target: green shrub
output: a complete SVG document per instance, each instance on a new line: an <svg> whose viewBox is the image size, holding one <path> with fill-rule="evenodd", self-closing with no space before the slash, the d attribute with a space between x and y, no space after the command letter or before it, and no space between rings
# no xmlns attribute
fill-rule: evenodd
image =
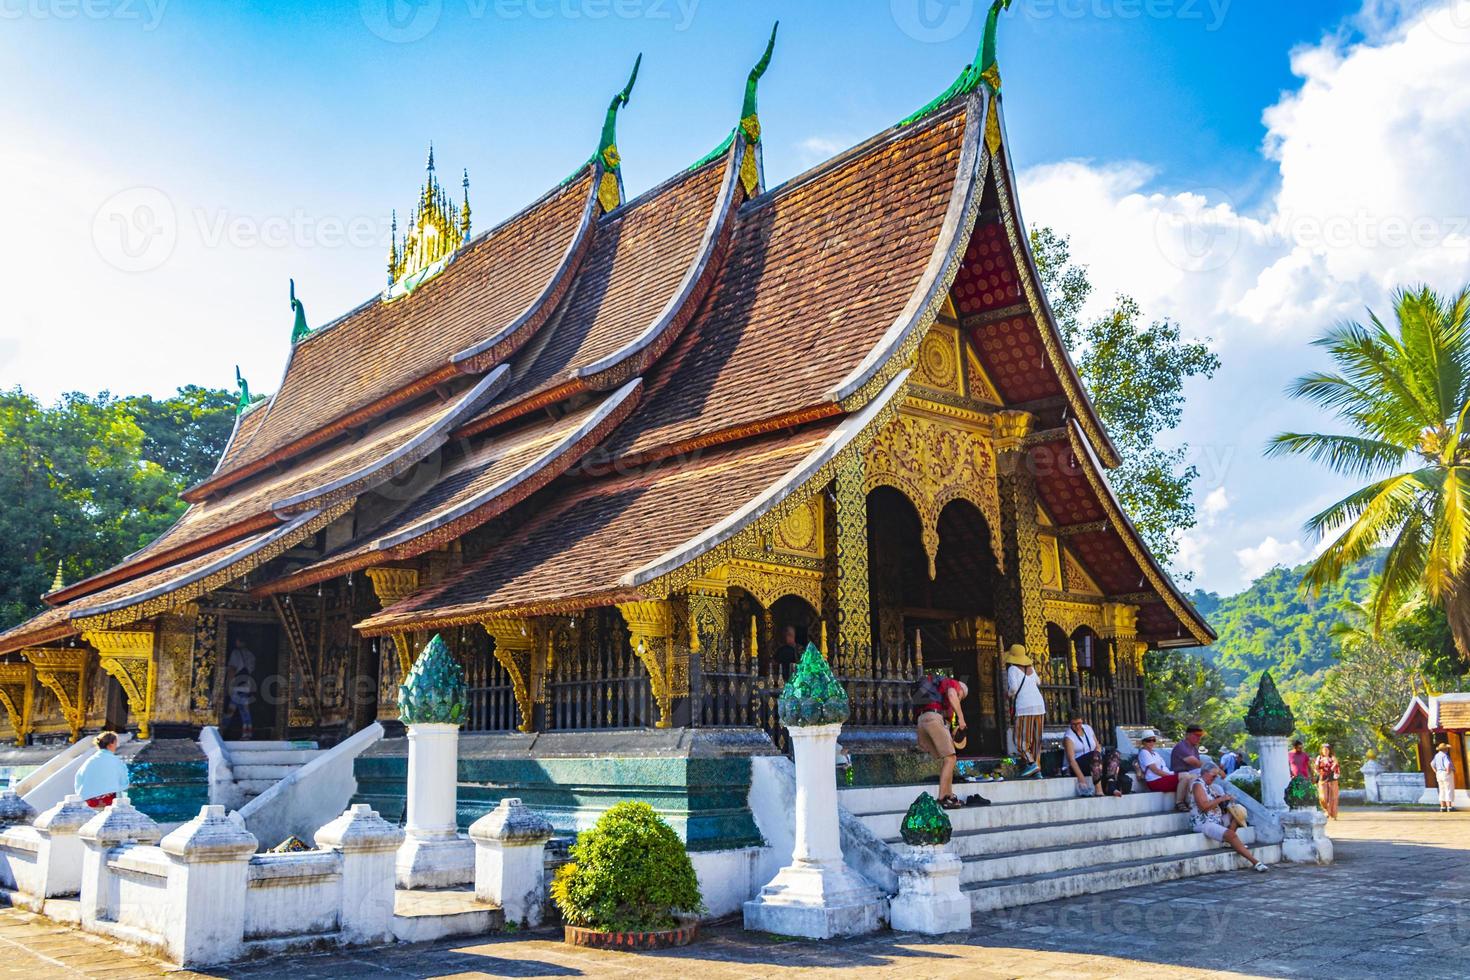
<svg viewBox="0 0 1470 980"><path fill-rule="evenodd" d="M1262 802L1261 789L1261 784L1259 779L1242 779L1240 780L1233 780L1229 782L1229 786L1252 797L1258 802Z"/></svg>
<svg viewBox="0 0 1470 980"><path fill-rule="evenodd" d="M1292 778L1285 791L1285 802L1289 807L1298 808L1315 807L1319 806L1319 800L1317 792L1310 780L1303 776L1298 775Z"/></svg>
<svg viewBox="0 0 1470 980"><path fill-rule="evenodd" d="M645 803L623 802L609 809L570 849L571 862L560 867L552 881L552 895L567 924L609 932L640 932L674 928L677 914L697 914L704 910L697 879L680 837Z"/></svg>

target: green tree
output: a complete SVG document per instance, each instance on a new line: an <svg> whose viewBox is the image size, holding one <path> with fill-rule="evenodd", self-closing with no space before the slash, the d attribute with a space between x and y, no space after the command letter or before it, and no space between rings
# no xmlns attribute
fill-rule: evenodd
<svg viewBox="0 0 1470 980"><path fill-rule="evenodd" d="M18 388L0 392L0 517L0 629L21 621L41 609L40 596L49 590L59 561L67 582L99 572L146 544L175 521L185 506L178 493L210 470L200 458L213 445L223 446L217 435L222 419L232 425L233 399L204 389L186 389L177 399L151 400L140 410L135 400L71 393L49 408ZM149 433L136 417L142 413L155 435L151 451ZM190 468L183 472L167 469L158 459Z"/></svg>
<svg viewBox="0 0 1470 980"><path fill-rule="evenodd" d="M235 424L238 395L234 392L189 385L179 389L177 395L161 400L145 395L126 398L123 403L145 435L141 457L157 464L165 470L177 476L185 487L201 481L211 473L223 453Z"/></svg>
<svg viewBox="0 0 1470 980"><path fill-rule="evenodd" d="M1094 320L1084 320L1082 311L1093 289L1085 268L1071 263L1069 240L1046 227L1032 232L1032 245L1043 285L1064 340L1105 426L1120 450L1122 465L1110 478L1123 504L1154 554L1167 564L1178 551L1178 534L1196 524L1192 488L1199 475L1196 467L1187 464L1188 446L1181 444L1170 449L1160 444L1160 437L1180 425L1184 405L1184 384L1192 377L1212 378L1221 362L1207 344L1184 340L1178 325L1166 319L1147 323L1139 305L1128 296L1118 295L1110 312Z"/></svg>
<svg viewBox="0 0 1470 980"><path fill-rule="evenodd" d="M1345 434L1283 433L1273 440L1267 453L1305 455L1339 473L1368 483L1311 518L1306 527L1317 536L1338 535L1306 572L1304 584L1315 591L1328 587L1355 561L1386 542L1389 549L1370 613L1374 629L1381 631L1398 608L1419 588L1444 609L1459 655L1470 662L1470 422L1470 287L1453 297L1441 297L1426 287L1395 293L1393 329L1370 312L1370 324L1345 323L1315 342L1333 358L1338 371L1306 374L1288 391L1333 413L1349 431Z"/></svg>
<svg viewBox="0 0 1470 980"><path fill-rule="evenodd" d="M1218 668L1183 649L1149 650L1145 656L1145 696L1147 716L1167 738L1176 739L1182 736L1187 726L1197 723L1205 728L1212 745L1217 741L1228 744L1238 743L1244 734L1243 711L1234 711L1227 695L1225 679Z"/></svg>

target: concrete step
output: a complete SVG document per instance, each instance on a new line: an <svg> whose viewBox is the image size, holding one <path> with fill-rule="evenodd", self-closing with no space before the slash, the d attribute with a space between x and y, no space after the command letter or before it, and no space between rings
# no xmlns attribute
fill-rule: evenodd
<svg viewBox="0 0 1470 980"><path fill-rule="evenodd" d="M396 889L393 922L394 937L405 943L426 942L448 937L466 935L481 935L502 929L505 915L498 906L475 900L473 887L423 890Z"/></svg>
<svg viewBox="0 0 1470 980"><path fill-rule="evenodd" d="M1174 856L1113 863L997 881L972 883L961 886L970 899L972 910L983 912L1126 888L1187 877L1247 869L1243 860L1227 848L1211 844L1210 851L1189 856ZM1268 845L1255 849L1258 858L1269 865L1282 861L1281 845Z"/></svg>
<svg viewBox="0 0 1470 980"><path fill-rule="evenodd" d="M257 740L226 741L222 743L228 752L232 754L239 752L262 751L300 750L315 750L319 748L319 744L313 740L299 740L279 741Z"/></svg>
<svg viewBox="0 0 1470 980"><path fill-rule="evenodd" d="M997 781L955 784L954 793L962 798L975 792L1000 804L1068 799L1075 798L1076 780L1064 778ZM921 791L937 797L938 791L937 783L878 787L839 788L839 796L842 806L850 812L860 815L885 812L905 812Z"/></svg>
<svg viewBox="0 0 1470 980"><path fill-rule="evenodd" d="M277 783L279 779L242 779L236 778L236 785L247 800L264 792Z"/></svg>
<svg viewBox="0 0 1470 980"><path fill-rule="evenodd" d="M1073 795L1033 801L1009 802L994 798L984 785L967 785L956 789L957 794L966 795L974 792L993 800L992 805L947 811L956 834L1043 824L1070 823L1080 821L1173 812L1172 794L1139 793L1121 797L1077 797ZM859 817L878 837L885 839L898 839L903 819L919 788L914 787L901 807L883 812L869 812ZM1066 783L1069 788L1076 785L1070 780L1047 781Z"/></svg>
<svg viewBox="0 0 1470 980"><path fill-rule="evenodd" d="M1188 856L1213 851L1221 846L1192 830L1187 829L1145 836L1135 836L1091 844L1055 847L1038 847L1007 854L971 856L965 859L961 878L963 884L1028 878L1034 875L1058 873L1102 865ZM1248 830L1241 833L1248 847L1252 840Z"/></svg>
<svg viewBox="0 0 1470 980"><path fill-rule="evenodd" d="M1167 812L1056 823L1039 823L1027 826L1007 826L989 830L955 833L950 846L951 852L962 858L1000 856L1044 848L1073 847L1103 842L1184 832L1190 829L1188 815L1171 811ZM901 844L901 838L892 838L888 843Z"/></svg>
<svg viewBox="0 0 1470 980"><path fill-rule="evenodd" d="M232 766L237 784L246 782L267 781L274 782L282 779L301 768L299 765L265 765L250 763L237 763Z"/></svg>
<svg viewBox="0 0 1470 980"><path fill-rule="evenodd" d="M232 767L237 768L242 765L272 765L295 766L304 765L322 754L324 750L301 749L303 750L250 750L229 753Z"/></svg>

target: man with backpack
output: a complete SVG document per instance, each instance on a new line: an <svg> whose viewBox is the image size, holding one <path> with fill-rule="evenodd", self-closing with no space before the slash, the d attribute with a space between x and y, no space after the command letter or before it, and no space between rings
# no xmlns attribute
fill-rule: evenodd
<svg viewBox="0 0 1470 980"><path fill-rule="evenodd" d="M956 749L950 726L953 719L955 732L961 733L968 729L961 702L968 694L968 686L962 682L943 675L927 674L918 682L916 693L917 711L917 737L920 748L941 762L939 804L946 809L959 809L965 805L953 794L952 783L956 760Z"/></svg>

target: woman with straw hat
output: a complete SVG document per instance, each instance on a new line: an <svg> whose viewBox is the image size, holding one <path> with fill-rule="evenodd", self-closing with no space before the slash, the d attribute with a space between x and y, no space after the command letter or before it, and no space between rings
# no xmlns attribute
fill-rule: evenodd
<svg viewBox="0 0 1470 980"><path fill-rule="evenodd" d="M1026 766L1021 774L1022 778L1041 775L1039 765L1046 706L1036 671L1024 645L1016 644L1010 647L1005 656L1008 693L1013 721L1013 736L1016 753L1024 759Z"/></svg>
<svg viewBox="0 0 1470 980"><path fill-rule="evenodd" d="M1451 747L1446 741L1437 745L1437 751L1432 761L1431 766L1435 774L1438 785L1440 812L1450 812L1454 811L1455 777L1452 759L1449 753Z"/></svg>

